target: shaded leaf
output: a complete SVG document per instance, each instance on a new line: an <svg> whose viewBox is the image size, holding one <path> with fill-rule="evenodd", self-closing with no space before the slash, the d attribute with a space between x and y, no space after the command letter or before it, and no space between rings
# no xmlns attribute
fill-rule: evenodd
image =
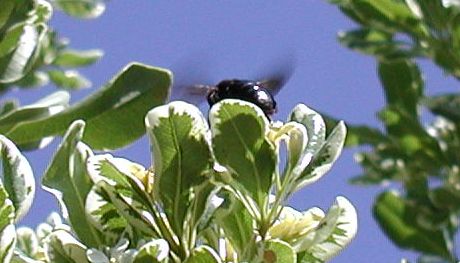
<svg viewBox="0 0 460 263"><path fill-rule="evenodd" d="M186 263L220 263L223 261L221 261L219 256L216 251L214 251L211 247L205 246L201 246L192 251L192 254L183 262Z"/></svg>
<svg viewBox="0 0 460 263"><path fill-rule="evenodd" d="M407 60L402 61L388 62L380 62L378 68L380 79L383 85L387 102L390 105L398 108L405 112L414 119L418 118L417 104L423 93L423 88L424 84L419 70L417 65Z"/></svg>
<svg viewBox="0 0 460 263"><path fill-rule="evenodd" d="M422 104L435 114L440 115L456 123L460 123L460 96L454 92L450 94L446 94L435 96L425 97L421 100Z"/></svg>
<svg viewBox="0 0 460 263"><path fill-rule="evenodd" d="M47 259L52 262L69 263L90 263L87 259L86 252L86 246L81 243L72 236L69 232L62 230L58 230L50 234L49 239L45 244L45 250Z"/></svg>
<svg viewBox="0 0 460 263"><path fill-rule="evenodd" d="M225 238L229 240L233 248L237 253L240 260L250 260L253 252L256 249L255 244L255 235L254 231L255 223L252 217L241 202L230 195L225 198L224 203L217 209L214 216L217 224L221 227L225 234Z"/></svg>
<svg viewBox="0 0 460 263"><path fill-rule="evenodd" d="M392 241L401 248L412 249L429 254L437 255L450 260L450 254L442 234L440 231L427 230L421 227L417 222L417 208L406 203L403 198L392 192L384 192L378 196L376 203L374 204L373 213L381 228Z"/></svg>
<svg viewBox="0 0 460 263"><path fill-rule="evenodd" d="M148 242L140 247L135 257L134 258L133 263L154 263L165 262L162 260L164 260L168 257L169 249L168 243L164 240L160 239L156 240L153 240Z"/></svg>
<svg viewBox="0 0 460 263"><path fill-rule="evenodd" d="M84 139L92 148L97 149L117 148L127 145L144 134L143 118L149 109L163 103L167 98L171 82L171 72L137 63L133 63L126 67L105 86L87 99L57 114L50 117L32 121L18 123L13 127L6 129L0 127L0 132L6 135L17 143L22 144L32 142L44 137L53 136L64 133L67 128L74 120L79 119L85 120L86 124Z"/></svg>
<svg viewBox="0 0 460 263"><path fill-rule="evenodd" d="M56 92L41 99L33 104L17 107L0 117L0 130L7 130L12 128L19 123L24 122L35 121L49 117L62 111L68 107L69 100L70 98L68 92ZM19 144L19 147L23 149L29 149L40 148L45 146L52 141L52 137L45 137L43 138L38 138L37 141L31 141L24 144Z"/></svg>
<svg viewBox="0 0 460 263"><path fill-rule="evenodd" d="M87 88L91 86L91 82L75 70L59 71L61 70L49 70L48 73L50 79L53 83L59 87L67 89L76 89Z"/></svg>
<svg viewBox="0 0 460 263"><path fill-rule="evenodd" d="M388 60L401 59L405 59L420 55L418 51L410 43L394 40L392 39L392 35L379 30L366 28L362 29L339 33L339 40L341 44L349 48L366 54L375 56L380 59Z"/></svg>

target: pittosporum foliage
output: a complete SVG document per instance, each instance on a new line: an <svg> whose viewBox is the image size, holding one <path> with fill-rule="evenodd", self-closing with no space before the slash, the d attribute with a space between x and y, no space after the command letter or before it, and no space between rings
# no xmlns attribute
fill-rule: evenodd
<svg viewBox="0 0 460 263"><path fill-rule="evenodd" d="M316 207L302 212L287 206L287 200L296 191L316 181L328 171L340 153L345 139L346 128L341 121L326 137L326 126L321 116L304 105L297 105L286 123L269 121L260 109L252 104L237 100L226 100L214 105L207 120L193 105L182 102L166 104L173 75L167 70L132 62L103 87L78 104L69 105L69 92L60 90L30 105L20 106L15 101L6 101L0 107L0 150L2 171L0 179L0 262L190 262L325 262L339 252L355 235L357 227L356 211L346 198L338 197L327 213ZM105 10L103 0L2 0L0 11L0 92L6 92L9 88L42 86L50 81L64 89L86 88L90 82L73 69L95 63L102 55L100 50L77 51L69 49L68 43L47 25L55 8L79 18L95 18ZM46 221L35 229L16 226L30 208L35 192L35 181L30 165L18 149L35 149L47 145L52 138L60 135L64 137L42 180L42 186L56 196L61 205L62 214L52 213ZM151 137L152 167L144 167L129 160L92 151L120 148L134 141L146 132ZM280 154L288 154L286 163L281 164ZM287 153L279 153L284 143Z"/></svg>
<svg viewBox="0 0 460 263"><path fill-rule="evenodd" d="M194 105L178 101L156 107L149 111L145 118L146 131L150 138L153 164L148 168L129 160L107 154L97 154L84 142L85 122L78 119L69 127L42 180L43 187L55 195L61 204L63 220L55 213L35 230L26 227L14 228L19 218L27 212L34 194L34 178L26 159L6 137L0 137L3 172L1 188L2 219L0 227L0 249L2 262L257 262L325 262L338 253L355 235L357 228L356 210L346 198L338 197L327 213L316 207L305 211L298 211L285 204L292 193L316 181L328 171L340 153L345 139L346 129L341 121L327 136L325 124L321 116L303 104L297 105L285 123L269 121L259 107L247 102L229 99L215 104L210 111L208 121ZM286 144L287 155L286 164L280 164L281 144Z"/></svg>
<svg viewBox="0 0 460 263"><path fill-rule="evenodd" d="M457 247L454 242L459 229L460 193L460 159L458 153L460 149L460 97L458 92L431 96L426 96L422 75L414 59L419 58L428 58L447 73L460 79L460 0L333 0L332 2L359 25L358 29L338 34L340 42L348 47L376 57L378 61L378 71L384 91L386 106L376 114L385 127L384 131L366 126L349 126L348 146L370 145L372 150L359 153L356 158L363 168L363 174L352 179L353 184L378 184L389 181L401 183L404 191L388 190L378 196L374 205L374 215L381 227L392 241L401 248L416 250L422 254L418 262L459 262L456 253ZM428 121L421 113L424 109L432 112L434 118Z"/></svg>

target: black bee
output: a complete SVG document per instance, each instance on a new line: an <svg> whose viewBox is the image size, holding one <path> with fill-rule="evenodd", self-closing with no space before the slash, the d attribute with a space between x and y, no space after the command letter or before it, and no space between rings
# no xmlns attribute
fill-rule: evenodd
<svg viewBox="0 0 460 263"><path fill-rule="evenodd" d="M293 66L292 59L290 59L288 63L282 63L282 67L281 70L277 70L261 80L230 79L222 80L216 85L178 85L179 95L178 99L189 101L199 104L201 102L206 99L210 107L216 103L224 99L238 99L253 103L262 109L262 110L269 119L273 114L277 112L277 104L274 97L288 80L292 72ZM189 69L193 69L195 67L188 67Z"/></svg>

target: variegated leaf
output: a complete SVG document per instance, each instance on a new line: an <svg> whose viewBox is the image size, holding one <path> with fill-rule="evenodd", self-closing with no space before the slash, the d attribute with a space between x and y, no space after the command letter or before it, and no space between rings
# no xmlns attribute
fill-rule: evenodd
<svg viewBox="0 0 460 263"><path fill-rule="evenodd" d="M8 198L12 201L15 208L15 222L19 221L28 211L32 203L35 192L35 181L32 169L27 160L10 140L0 134L0 141L1 163L2 170L1 177L4 189L8 192Z"/></svg>

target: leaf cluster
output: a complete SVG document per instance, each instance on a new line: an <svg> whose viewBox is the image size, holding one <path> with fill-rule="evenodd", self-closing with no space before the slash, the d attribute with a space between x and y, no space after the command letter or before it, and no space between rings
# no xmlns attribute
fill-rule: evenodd
<svg viewBox="0 0 460 263"><path fill-rule="evenodd" d="M104 11L104 3L100 1L85 1L79 0L73 1L19 0L4 0L2 4L2 9L0 13L0 92L3 93L13 87L27 88L44 86L51 81L56 86L67 90L71 89L88 88L92 83L78 72L75 68L87 66L99 60L103 54L101 50L94 49L90 50L76 50L68 48L69 40L59 37L57 32L48 25L53 13L53 8L59 8L71 15L82 18L89 18L96 17Z"/></svg>
<svg viewBox="0 0 460 263"><path fill-rule="evenodd" d="M357 217L355 209L347 199L339 196L326 214L318 207L301 212L285 205L291 193L316 181L328 171L340 153L345 139L345 126L341 121L327 137L323 117L304 105L298 105L292 112L287 123L269 121L259 107L247 102L229 99L215 104L209 113L209 123L195 106L179 101L156 107L148 112L145 118L146 131L151 140L152 166L147 168L129 160L106 154L97 154L85 143L86 123L79 119L70 125L42 180L42 186L55 195L61 205L64 221L55 213L35 230L24 227L15 230L16 223L27 211L33 198L35 184L30 166L13 143L5 137L0 137L3 171L0 197L2 214L0 225L0 255L4 262L249 262L325 262L338 253L355 235L357 228ZM286 144L288 158L283 166L279 163L281 144Z"/></svg>
<svg viewBox="0 0 460 263"><path fill-rule="evenodd" d="M384 127L384 131L366 126L349 126L348 146L370 146L371 150L357 154L356 159L363 169L363 174L352 179L352 183L365 185L397 182L402 185L403 191L385 191L377 197L374 206L374 215L381 227L392 241L401 248L417 250L421 253L420 262L443 262L457 262L454 240L458 230L460 191L459 185L460 108L458 93L429 96L425 95L424 81L415 59L428 58L447 73L459 79L460 75L460 1L404 0L335 0L331 2L339 7L341 11L358 24L359 28L351 31L339 33L339 40L344 46L375 57L378 61L378 72L387 104L377 114ZM431 120L420 113L430 111L433 116Z"/></svg>

